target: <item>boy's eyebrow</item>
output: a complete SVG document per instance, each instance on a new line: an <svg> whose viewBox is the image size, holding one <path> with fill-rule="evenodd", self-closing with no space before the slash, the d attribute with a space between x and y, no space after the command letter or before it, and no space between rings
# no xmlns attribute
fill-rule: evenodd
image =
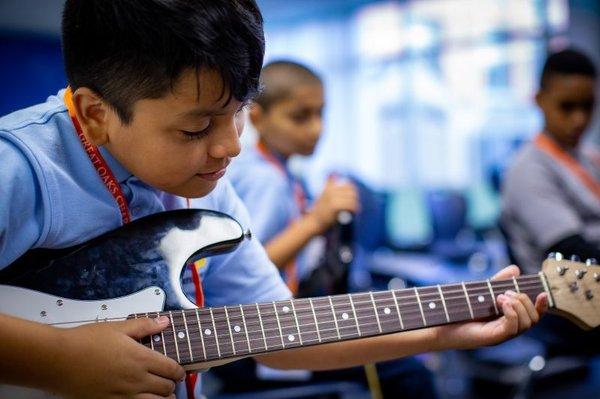
<svg viewBox="0 0 600 399"><path fill-rule="evenodd" d="M190 110L181 112L175 116L180 117L204 117L208 116L215 115L225 114L224 108L216 109L201 109L195 108ZM251 103L251 99L241 102L237 110L239 110Z"/></svg>

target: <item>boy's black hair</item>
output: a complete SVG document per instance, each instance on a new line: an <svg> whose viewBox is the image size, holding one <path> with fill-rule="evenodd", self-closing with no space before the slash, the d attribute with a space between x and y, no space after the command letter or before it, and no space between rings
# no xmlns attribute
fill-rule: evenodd
<svg viewBox="0 0 600 399"><path fill-rule="evenodd" d="M595 79L597 75L596 69L593 63L589 57L580 51L573 49L567 49L553 54L548 57L543 68L540 81L540 86L542 89L546 88L551 77L558 74L563 75L582 75Z"/></svg>
<svg viewBox="0 0 600 399"><path fill-rule="evenodd" d="M233 97L240 101L244 101L254 96L258 90L260 72L264 54L263 18L254 0L66 0L62 21L62 39L64 62L69 85L74 90L80 87L88 87L99 95L116 110L123 123L131 122L132 106L138 100L146 98L160 98L171 88L184 69L213 69L220 74L224 82L222 97L229 90L228 102Z"/></svg>
<svg viewBox="0 0 600 399"><path fill-rule="evenodd" d="M297 86L304 84L322 84L322 79L318 74L307 66L294 61L286 60L278 60L266 64L263 68L260 77L260 81L261 91L256 97L254 101L260 105L263 109L267 110L275 103L287 97L292 89Z"/></svg>

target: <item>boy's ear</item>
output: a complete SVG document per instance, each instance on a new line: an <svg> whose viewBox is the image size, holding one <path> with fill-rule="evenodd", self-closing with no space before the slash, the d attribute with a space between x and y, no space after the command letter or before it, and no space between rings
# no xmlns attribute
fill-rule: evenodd
<svg viewBox="0 0 600 399"><path fill-rule="evenodd" d="M108 141L108 135L109 115L110 111L107 104L102 100L100 96L90 89L86 87L80 87L74 92L72 97L76 115L79 123L86 138L92 145L99 146L106 144Z"/></svg>
<svg viewBox="0 0 600 399"><path fill-rule="evenodd" d="M250 106L249 109L249 117L252 124L256 129L260 130L264 122L265 112L263 107L254 101Z"/></svg>
<svg viewBox="0 0 600 399"><path fill-rule="evenodd" d="M539 90L538 90L535 96L535 101L538 106L538 107L542 108L543 104L544 94L542 91L542 89L541 89Z"/></svg>

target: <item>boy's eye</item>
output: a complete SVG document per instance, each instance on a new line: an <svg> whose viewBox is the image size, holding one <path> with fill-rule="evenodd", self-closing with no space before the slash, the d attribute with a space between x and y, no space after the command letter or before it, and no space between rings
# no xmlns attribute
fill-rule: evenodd
<svg viewBox="0 0 600 399"><path fill-rule="evenodd" d="M196 139L200 139L206 136L209 130L210 126L210 124L208 127L199 131L192 131L180 130L180 133L185 136L185 138L192 140Z"/></svg>

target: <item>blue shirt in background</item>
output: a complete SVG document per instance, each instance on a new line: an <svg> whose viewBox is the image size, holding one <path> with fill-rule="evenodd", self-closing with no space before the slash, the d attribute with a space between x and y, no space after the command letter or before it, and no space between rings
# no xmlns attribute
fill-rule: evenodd
<svg viewBox="0 0 600 399"><path fill-rule="evenodd" d="M284 159L280 159L283 170L275 165L270 161L254 146L249 146L244 148L239 156L229 166L227 174L235 190L242 200L250 213L252 230L257 238L264 244L283 232L293 220L301 216L301 211L295 196L295 190L294 185L299 183L287 168ZM318 257L322 255L324 245L322 237L317 237L309 242L296 258L297 273L299 279L305 277L316 264Z"/></svg>

